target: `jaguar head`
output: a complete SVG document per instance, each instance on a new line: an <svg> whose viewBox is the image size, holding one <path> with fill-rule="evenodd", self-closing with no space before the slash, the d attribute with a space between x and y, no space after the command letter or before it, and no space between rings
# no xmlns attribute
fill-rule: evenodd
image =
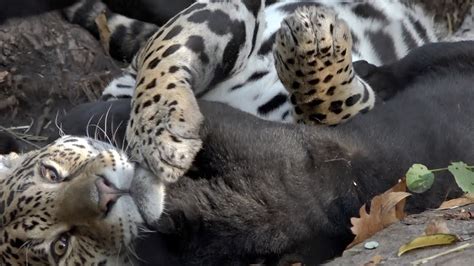
<svg viewBox="0 0 474 266"><path fill-rule="evenodd" d="M133 243L147 225L156 222L162 213L164 197L164 185L149 172L130 160L125 153L108 144L88 138L65 136L45 147L22 155L11 154L0 158L0 265L121 265L132 264L134 260Z"/></svg>

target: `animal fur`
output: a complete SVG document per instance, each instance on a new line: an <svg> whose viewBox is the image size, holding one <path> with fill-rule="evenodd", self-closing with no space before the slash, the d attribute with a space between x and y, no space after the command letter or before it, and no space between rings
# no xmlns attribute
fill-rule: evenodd
<svg viewBox="0 0 474 266"><path fill-rule="evenodd" d="M169 265L243 265L256 262L271 264L298 261L313 265L339 255L352 239L349 218L357 215L358 208L373 197L394 185L413 163L422 163L435 168L445 166L453 161L473 162L474 96L474 42L430 44L415 50L403 59L390 65L378 67L362 62L356 63L356 69L381 96L374 110L345 124L331 128L278 123L265 121L218 103L200 102L200 107L206 119L200 135L205 143L191 170L175 184L168 186L166 213L155 228L159 231L138 244L143 259L153 265L160 262ZM123 100L114 102L99 102L77 107L63 121L63 130L69 134L83 134L89 116L83 116L85 110L96 114L96 119L109 110L110 121L118 125L117 112L126 116L129 110L129 101ZM413 195L408 201L407 210L412 213L438 206L445 198L458 195L459 191L452 178L441 173L432 188L426 193Z"/></svg>

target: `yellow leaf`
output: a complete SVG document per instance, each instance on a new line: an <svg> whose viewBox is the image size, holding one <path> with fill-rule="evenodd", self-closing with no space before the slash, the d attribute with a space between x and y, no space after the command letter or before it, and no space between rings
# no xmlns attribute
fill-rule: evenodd
<svg viewBox="0 0 474 266"><path fill-rule="evenodd" d="M398 256L400 256L406 252L416 249L432 246L453 244L459 240L457 236L456 235L448 234L435 234L433 235L421 236L414 239L410 242L400 247L398 254Z"/></svg>
<svg viewBox="0 0 474 266"><path fill-rule="evenodd" d="M439 208L438 209L440 210L449 209L457 207L459 207L474 203L474 195L470 194L467 194L462 197L455 199L450 200L443 202Z"/></svg>

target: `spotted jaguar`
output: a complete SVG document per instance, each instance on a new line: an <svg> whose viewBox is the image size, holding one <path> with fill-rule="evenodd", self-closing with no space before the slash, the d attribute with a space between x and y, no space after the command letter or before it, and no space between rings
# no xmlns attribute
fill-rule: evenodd
<svg viewBox="0 0 474 266"><path fill-rule="evenodd" d="M359 10L360 5L369 13L363 13L375 26L375 33L362 32L382 42L384 49L394 42L385 32L395 23L402 34L410 34L413 46L435 40L435 36L423 26L423 15L420 20L415 19L415 9L404 9L402 19L393 19L376 7L378 2L368 5L362 3L321 6L317 4L277 3L265 9L264 1L211 1L197 2L181 12L166 23L144 43L134 58L130 68L133 91L131 114L126 133L131 156L126 156L108 145L89 139L65 137L42 149L17 157L4 157L1 183L2 191L2 255L3 264L69 264L90 262L99 264L130 263L130 244L139 232L138 223L156 221L163 212L164 186L174 182L188 170L202 144L200 133L203 117L195 97L222 102L239 108L238 104L247 104L245 97L269 100L281 109L280 121L291 121L312 124L339 124L361 112L367 112L375 105L375 95L371 87L354 72L352 62L358 52L364 51L364 43L350 27L340 18L345 10ZM393 45L392 55L376 54L388 60L395 60L405 53L409 46L402 47ZM274 113L271 105L256 105L254 114L270 119L260 113ZM281 13L274 25L266 12L272 8ZM375 14L383 14L381 26L377 28ZM265 39L266 30L273 26L274 31ZM402 4L395 2L388 2L393 8ZM273 88L280 88L275 96Z"/></svg>
<svg viewBox="0 0 474 266"><path fill-rule="evenodd" d="M178 182L165 185L119 150L105 143L83 137L64 136L51 145L28 154L0 157L0 207L2 222L0 229L0 265L247 265L251 264L284 265L299 263L317 265L341 253L353 237L350 230L350 218L358 215L360 206L396 183L414 161L434 167L448 164L452 161L474 162L473 115L474 42L432 44L416 50L397 63L372 69L367 80L375 88L385 88L395 95L369 113L337 127L319 127L265 121L223 104L200 101L198 105L206 118L199 133L204 145L192 167ZM108 135L103 140L124 138L125 127L112 128L109 124L119 125L130 118L130 100L123 99L115 101L87 103L76 108L59 122L67 134L84 135L87 128L92 137L97 131L92 125L97 125ZM411 196L407 201L407 211L414 212L437 207L444 199L460 195L455 180L447 176L439 176L427 192ZM166 188L165 208L161 203ZM154 230L139 230L144 225Z"/></svg>
<svg viewBox="0 0 474 266"><path fill-rule="evenodd" d="M274 121L337 124L349 119L360 110L367 111L373 106L374 96L370 87L357 74L353 73L351 62L362 59L376 65L391 62L405 55L407 51L428 42L437 41L434 23L418 6L408 6L397 1L365 1L354 3L334 1L266 1L266 6L260 15L254 34L246 36L248 41L253 40L256 52L244 61L235 65L245 65L224 78L213 80L206 89L193 89L198 98L226 103L234 107L251 113L262 118ZM162 17L170 17L170 13L176 12L193 1L183 1L176 3L167 14L159 9L159 0L154 7L158 10L149 12L157 17L143 15L138 17L151 23L131 19L114 13L98 0L86 0L66 10L67 19L87 28L98 36L98 31L93 20L100 12L105 12L111 34L111 54L120 59L131 60L143 44L153 33L170 25L161 25ZM116 79L104 90L103 100L131 97L134 92L137 68L135 60L126 74ZM323 48L328 48L335 42L339 47L337 52L332 49L318 51L318 43ZM304 50L291 51L291 46L306 43ZM195 22L180 20L181 27L192 27ZM169 36L177 39L186 38L186 34L177 31L175 36ZM326 19L316 18L322 13L330 14ZM295 12L298 8L307 7L303 12ZM336 28L336 32L330 32L330 25ZM274 45L276 53L272 55ZM350 29L344 21L350 24ZM303 61L297 58L304 57Z"/></svg>
<svg viewBox="0 0 474 266"><path fill-rule="evenodd" d="M113 82L104 92L104 97L133 95L132 106L132 116L128 124L127 137L133 156L166 182L174 182L188 169L201 146L198 132L203 119L195 98L221 102L266 119L287 122L333 125L343 123L359 113L364 113L372 109L375 103L375 94L372 89L353 69L353 60L364 59L376 65L393 61L406 54L408 50L424 43L436 41L433 22L416 6L408 6L396 1L382 1L347 3L326 1L294 1L271 3L266 8L264 0L198 1L177 14L162 26L136 21L110 12L102 3L92 0L84 0L65 11L67 18L93 30L93 19L101 12L105 12L111 34L111 48L128 53L138 51L128 69L129 74ZM116 44L123 39L124 45Z"/></svg>

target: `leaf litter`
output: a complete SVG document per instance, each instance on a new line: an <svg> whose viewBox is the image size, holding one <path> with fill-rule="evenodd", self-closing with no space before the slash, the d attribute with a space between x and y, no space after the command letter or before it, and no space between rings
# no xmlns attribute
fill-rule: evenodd
<svg viewBox="0 0 474 266"><path fill-rule="evenodd" d="M405 217L406 213L404 211L405 199L412 194L406 192L406 184L404 179L396 185L382 194L375 196L371 201L370 210L367 214L365 203L359 210L360 218L354 217L350 219L352 225L351 230L355 237L352 243L348 245L347 249L362 242L383 229Z"/></svg>
<svg viewBox="0 0 474 266"><path fill-rule="evenodd" d="M438 209L439 210L453 209L459 207L460 207L474 203L474 194L465 194L465 195L459 198L449 200L442 203Z"/></svg>
<svg viewBox="0 0 474 266"><path fill-rule="evenodd" d="M366 240L376 233L382 230L392 224L402 219L406 216L404 209L406 198L411 194L406 192L407 187L406 180L401 180L397 185L382 194L375 196L371 201L369 213L366 210L366 203L359 209L359 218L355 217L351 218L352 225L351 230L355 236L354 241L346 247L348 249ZM409 251L427 247L443 245L450 245L459 242L460 238L456 234L451 234L445 220L439 218L435 218L427 223L424 235L415 238L408 243L400 247L398 254L400 256ZM472 191L470 185L474 184L470 182L471 175L472 171L470 166L453 163L449 169L455 178L458 184L467 194L460 198L446 201L441 204L438 210L452 209L458 207L474 203L474 194L469 193ZM444 218L453 219L474 219L474 213L462 210L458 213L454 214L449 217L443 216ZM431 175L422 171L425 169L419 169L418 177L431 179ZM417 264L436 258L444 254L440 253L431 257L413 262ZM372 259L363 265L378 265L382 259L380 256L380 260ZM464 245L448 251L446 254L464 249ZM423 189L429 189L431 180L422 185ZM421 184L421 181L412 179L411 182Z"/></svg>

